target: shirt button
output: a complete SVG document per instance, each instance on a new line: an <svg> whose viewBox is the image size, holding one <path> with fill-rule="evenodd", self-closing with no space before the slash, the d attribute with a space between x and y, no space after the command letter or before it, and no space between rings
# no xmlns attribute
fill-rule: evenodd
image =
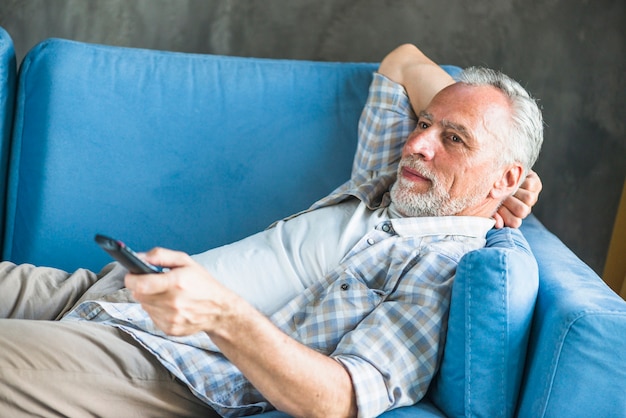
<svg viewBox="0 0 626 418"><path fill-rule="evenodd" d="M369 245L373 245L375 242L376 241L372 238L368 238L367 241L367 242Z"/></svg>
<svg viewBox="0 0 626 418"><path fill-rule="evenodd" d="M385 232L389 232L390 230L390 226L389 224L385 224L382 226L382 230Z"/></svg>
<svg viewBox="0 0 626 418"><path fill-rule="evenodd" d="M349 289L349 285L345 283L344 283L340 285L341 289L341 290L345 291Z"/></svg>

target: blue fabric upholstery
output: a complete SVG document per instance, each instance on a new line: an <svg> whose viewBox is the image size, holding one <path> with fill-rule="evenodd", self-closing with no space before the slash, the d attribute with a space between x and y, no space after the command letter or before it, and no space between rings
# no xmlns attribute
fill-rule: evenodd
<svg viewBox="0 0 626 418"><path fill-rule="evenodd" d="M8 35L0 30L0 97L3 159L11 124L13 128L3 241L5 259L60 267L69 271L82 266L96 271L110 260L92 241L96 232L117 236L139 251L157 245L195 252L233 241L267 227L273 221L307 207L348 178L356 142L356 126L376 63L331 63L210 56L110 47L51 39L35 47L26 57L20 69L15 111L11 109L15 71L14 56ZM385 413L385 418L457 415L543 417L580 416L623 416L626 409L626 304L533 216L520 228L538 262L534 264L520 231L498 231L489 236L490 247L470 254L461 262L453 289L448 338L440 374L424 402ZM275 411L265 416L285 416ZM537 291L536 267L540 277Z"/></svg>
<svg viewBox="0 0 626 418"><path fill-rule="evenodd" d="M585 264L535 218L530 216L521 228L536 256L540 275L539 291L530 339L525 380L520 396L519 417L626 417L626 303L616 294Z"/></svg>
<svg viewBox="0 0 626 418"><path fill-rule="evenodd" d="M16 59L12 39L4 29L0 27L0 196L4 196L6 193L7 180L8 156L13 120L15 88L16 88ZM4 219L5 205L1 203L0 208L0 219ZM0 224L0 236L2 236L4 231L4 224Z"/></svg>
<svg viewBox="0 0 626 418"><path fill-rule="evenodd" d="M508 417L513 415L521 382L532 316L538 289L538 274L536 262L526 241L519 230L506 229L492 230L488 236L487 247L465 255L458 266L452 293L448 333L440 372L434 382L430 396L434 402L449 417L479 416L490 417Z"/></svg>
<svg viewBox="0 0 626 418"><path fill-rule="evenodd" d="M80 267L98 269L110 259L93 242L93 235L98 232L125 239L134 248L150 248L156 244L195 253L242 238L267 227L273 221L301 210L348 179L356 143L356 127L375 65L298 62L192 55L89 45L61 40L50 40L33 49L22 63L16 131L12 156L5 259L73 270Z"/></svg>

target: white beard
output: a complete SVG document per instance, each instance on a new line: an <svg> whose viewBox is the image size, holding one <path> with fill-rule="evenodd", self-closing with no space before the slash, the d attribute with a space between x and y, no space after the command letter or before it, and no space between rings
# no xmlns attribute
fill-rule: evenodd
<svg viewBox="0 0 626 418"><path fill-rule="evenodd" d="M410 217L425 217L452 216L457 214L468 208L476 205L484 199L484 195L479 193L479 184L468 195L455 198L451 198L449 193L443 186L435 174L423 166L423 164L418 159L403 159L400 163L398 170L398 177L390 191L390 196L397 210L405 216ZM425 192L417 193L411 189L413 185L410 181L403 178L400 173L402 166L408 166L413 168L431 181L431 187Z"/></svg>

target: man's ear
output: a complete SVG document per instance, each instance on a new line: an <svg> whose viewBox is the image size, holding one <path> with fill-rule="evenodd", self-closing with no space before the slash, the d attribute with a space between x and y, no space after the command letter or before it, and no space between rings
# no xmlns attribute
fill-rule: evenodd
<svg viewBox="0 0 626 418"><path fill-rule="evenodd" d="M521 183L524 170L521 164L517 163L513 163L505 169L502 175L494 184L490 193L491 197L498 200L502 200L511 195L515 192Z"/></svg>

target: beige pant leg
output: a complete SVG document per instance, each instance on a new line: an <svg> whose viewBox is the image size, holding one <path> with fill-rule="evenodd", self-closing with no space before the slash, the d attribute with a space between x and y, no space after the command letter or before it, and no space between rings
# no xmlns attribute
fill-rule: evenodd
<svg viewBox="0 0 626 418"><path fill-rule="evenodd" d="M41 319L57 319L65 313L98 279L98 275L85 270L79 270L72 275L57 269L33 266L28 264L18 265L3 261L0 265L0 318Z"/></svg>
<svg viewBox="0 0 626 418"><path fill-rule="evenodd" d="M82 269L70 273L57 269L45 267L36 267L28 264L17 265L7 262L0 262L0 318L51 320L59 319L78 302L85 299L95 299L122 289L125 269L116 263L109 264L98 274Z"/></svg>
<svg viewBox="0 0 626 418"><path fill-rule="evenodd" d="M0 417L39 417L130 417L217 416L213 411L194 396L187 387L174 378L154 357L138 346L131 337L112 327L84 322L64 322L0 319Z"/></svg>

